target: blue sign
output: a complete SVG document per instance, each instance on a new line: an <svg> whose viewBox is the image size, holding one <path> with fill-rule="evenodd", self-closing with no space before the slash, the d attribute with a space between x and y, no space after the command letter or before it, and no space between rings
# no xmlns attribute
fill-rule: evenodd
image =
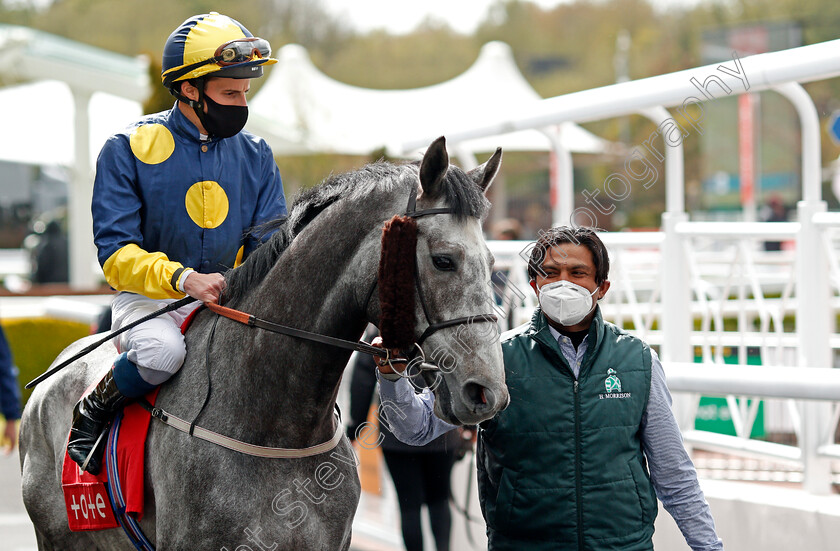
<svg viewBox="0 0 840 551"><path fill-rule="evenodd" d="M840 111L835 111L831 116L828 123L828 133L835 145L840 146Z"/></svg>

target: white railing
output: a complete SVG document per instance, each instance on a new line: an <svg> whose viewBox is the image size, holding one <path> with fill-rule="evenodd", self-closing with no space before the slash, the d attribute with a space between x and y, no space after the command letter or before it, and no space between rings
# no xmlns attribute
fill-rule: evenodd
<svg viewBox="0 0 840 551"><path fill-rule="evenodd" d="M682 223L676 226L689 277L683 284L692 292L688 313L693 325L688 342L698 363L663 361L670 387L680 408L678 415L687 445L695 448L793 462L803 469L805 457L840 460L840 446L834 440L840 414L840 371L826 368L800 369L797 360L800 339L794 322L797 312L795 256L793 250L764 251L763 241L793 241L799 229L799 223ZM663 343L662 265L668 261L663 253L664 232L615 232L600 234L611 255L610 290L600 305L606 319L626 328L660 350ZM489 245L496 259L496 267L509 273L502 309L505 329L528 321L537 302L526 278L526 261L532 242L491 241ZM694 429L701 395L724 397L736 436ZM840 310L840 274L836 261L840 247L834 219L826 215L819 218L827 257L835 259L831 264L832 300L820 306L824 312L834 317ZM759 410L759 398L764 400L765 430L776 433L793 432L797 444L791 445L750 438ZM815 404L822 407L819 438L810 438L803 432L803 420L811 418L814 400L830 402ZM840 335L833 333L826 346L840 352ZM761 366L744 365L746 357L759 358ZM738 364L725 364L725 357L737 356Z"/></svg>
<svg viewBox="0 0 840 551"><path fill-rule="evenodd" d="M663 141L666 193L666 210L662 216L660 243L651 247L660 254L656 282L633 279L632 256L625 252L629 244L609 238L616 266L612 279L625 287L604 304L605 315L624 323L626 315L640 335L658 345L665 365L691 362L698 344L704 361L720 361L723 348L736 346L742 360L750 347L757 346L765 362L804 368L832 368L838 338L832 329L837 307L840 271L836 244L840 215L828 212L821 195L820 123L817 109L801 84L840 76L840 39L804 47L741 58L734 52L731 61L550 98L516 112L511 110L489 115L470 128L441 128L454 148L461 141L528 129L545 129L566 121L583 122L640 113L657 123L657 133L650 136ZM689 222L684 203L683 137L670 141L661 124L677 124L665 108L672 107L686 128L696 128L703 115L703 102L727 96L773 90L789 100L799 116L801 138L802 192L795 224L730 224ZM821 402L805 402L789 411L797 431L806 491L822 495L831 491L831 464L821 451L825 437L837 423L837 408ZM572 157L559 149L556 154L567 162L555 196L566 198L569 204L554 205L555 224L576 224L576 213L588 210L570 203ZM760 255L756 241L769 237L793 239L795 245L793 258ZM727 399L740 433L746 433L755 417L755 408L732 396ZM611 175L604 184L605 193L613 176L638 184L653 184L632 168L630 162L648 154L636 146L625 161L625 173ZM691 396L675 399L675 411L684 431L692 424L697 399ZM422 136L403 146L407 152L428 142L432 137ZM796 322L786 327L787 318Z"/></svg>

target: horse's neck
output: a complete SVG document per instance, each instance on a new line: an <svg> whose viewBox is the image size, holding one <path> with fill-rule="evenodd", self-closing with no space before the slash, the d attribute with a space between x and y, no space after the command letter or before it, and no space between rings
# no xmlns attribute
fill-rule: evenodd
<svg viewBox="0 0 840 551"><path fill-rule="evenodd" d="M239 308L263 319L312 332L348 340L358 340L366 326L365 305L359 302L372 284L377 258L370 258L371 239L363 240L370 233L371 221L337 218L328 225L316 218L283 254L262 283L245 298ZM223 375L227 379L220 393L243 399L242 405L252 412L248 434L256 435L261 445L308 446L328 438L333 427L332 416L341 376L352 351L268 332L260 329L246 328L231 344L242 356L241 364Z"/></svg>

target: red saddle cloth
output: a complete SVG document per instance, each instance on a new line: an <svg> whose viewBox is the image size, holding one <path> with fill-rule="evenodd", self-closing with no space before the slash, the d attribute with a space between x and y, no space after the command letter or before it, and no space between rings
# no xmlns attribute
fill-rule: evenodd
<svg viewBox="0 0 840 551"><path fill-rule="evenodd" d="M70 531L103 530L119 526L107 492L108 478L108 469L106 463L111 461L110 454L107 449L101 472L97 475L82 471L74 461L70 459L65 449L62 477L62 484ZM132 513L137 520L142 519L144 500L144 452L151 414L139 404L133 402L123 410L116 450L117 468L126 506L125 513ZM154 405L159 388L145 397L150 403Z"/></svg>
<svg viewBox="0 0 840 551"><path fill-rule="evenodd" d="M191 312L190 312L184 320L181 325L181 333L185 335L197 315L201 310L205 308L204 304L196 308Z"/></svg>

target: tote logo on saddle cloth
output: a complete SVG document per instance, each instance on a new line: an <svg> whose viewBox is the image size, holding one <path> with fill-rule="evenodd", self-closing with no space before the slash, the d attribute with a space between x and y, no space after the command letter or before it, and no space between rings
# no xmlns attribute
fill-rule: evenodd
<svg viewBox="0 0 840 551"><path fill-rule="evenodd" d="M614 369L610 368L607 371L607 376L604 382L606 393L604 394L599 394L599 399L624 399L631 398L631 392L622 392L621 382Z"/></svg>
<svg viewBox="0 0 840 551"><path fill-rule="evenodd" d="M70 531L99 530L119 527L118 522L115 517L105 486L106 477L104 472L99 475L93 475L79 469L77 464L65 454L62 477L62 483Z"/></svg>

